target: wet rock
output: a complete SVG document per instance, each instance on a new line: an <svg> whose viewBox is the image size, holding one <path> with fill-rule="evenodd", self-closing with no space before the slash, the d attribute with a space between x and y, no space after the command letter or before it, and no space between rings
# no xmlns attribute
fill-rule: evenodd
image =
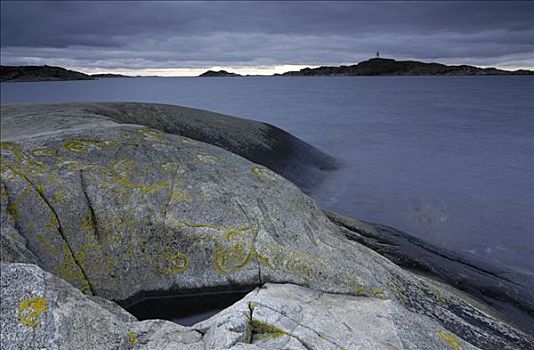
<svg viewBox="0 0 534 350"><path fill-rule="evenodd" d="M441 280L485 301L503 313L503 315L530 333L534 333L534 277L501 267L491 265L430 244L408 234L387 226L354 220L331 212L326 212L327 216L335 223L344 228L347 238L362 244L385 256L398 265Z"/></svg>

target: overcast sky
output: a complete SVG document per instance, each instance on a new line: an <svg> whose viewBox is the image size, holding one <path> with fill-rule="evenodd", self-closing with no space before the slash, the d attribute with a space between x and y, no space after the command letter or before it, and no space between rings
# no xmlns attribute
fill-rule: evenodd
<svg viewBox="0 0 534 350"><path fill-rule="evenodd" d="M534 69L534 2L264 2L28 2L1 1L1 61L3 65L57 65L90 73L101 72L120 72L133 74L194 75L211 68L222 68L243 73L272 73L309 66L351 64L370 58L379 50L383 57L483 66L495 66L508 69L525 68Z"/></svg>

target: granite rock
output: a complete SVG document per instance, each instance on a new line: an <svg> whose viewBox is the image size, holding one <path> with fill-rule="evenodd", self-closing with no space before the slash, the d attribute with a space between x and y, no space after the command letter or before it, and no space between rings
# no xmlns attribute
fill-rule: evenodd
<svg viewBox="0 0 534 350"><path fill-rule="evenodd" d="M1 316L2 336L0 345L4 350L21 349L165 349L171 350L194 349L321 349L445 349L478 349L447 331L436 321L398 307L392 300L323 293L291 284L266 284L250 293L243 299L211 318L192 327L184 327L165 320L149 320L140 322L130 315L118 315L90 298L64 281L34 265L26 264L3 264L1 276L2 297Z"/></svg>
<svg viewBox="0 0 534 350"><path fill-rule="evenodd" d="M51 106L9 106L2 109L2 209L6 218L2 222L2 260L6 263L32 263L61 278L88 295L127 303L148 294L175 294L257 287L269 283L300 285L286 294L332 293L343 295L332 299L332 307L342 313L342 300L355 301L354 313L368 313L369 322L384 325L393 348L403 342L391 335L402 327L392 319L412 321L413 340L406 336L405 344L423 344L421 337L427 337L431 347L438 338L454 339L451 344L467 343L483 349L508 349L533 347L532 337L502 321L498 313L450 287L404 270L376 252L347 237L346 228L336 225L298 187L268 168L251 162L222 148L187 137L141 125L142 119L136 113L130 120L127 113L116 119L75 105ZM195 343L200 334L162 320L146 322L160 333L140 333L143 342L154 344ZM202 329L196 328L203 335L205 344L235 344L244 341L241 321L237 320ZM297 326L273 314L267 318L275 328L252 322L255 333L294 332ZM124 322L128 317L115 308L91 298L93 303L113 317L113 322ZM350 348L373 348L383 340L375 339L360 343L348 343ZM349 328L356 327L354 331L380 338L381 330L359 330L360 325L348 322ZM125 330L118 327L110 341L120 347ZM370 311L374 309L389 315L391 322L382 324ZM319 321L328 333L333 325L315 315L310 322ZM307 346L294 337L288 337L288 347ZM43 289L36 285L26 290L28 299ZM344 339L342 327L333 331L333 339ZM298 297L294 305L287 299L289 309L302 307ZM276 345L284 335L266 343L268 349ZM298 336L316 337L302 328ZM49 328L48 337L56 337L56 328ZM253 308L258 317L269 311ZM94 111L111 106L93 104ZM311 309L301 315L306 318L313 313ZM139 107L126 104L122 110ZM323 344L318 336L312 343ZM311 308L321 308L319 302ZM225 311L214 318L224 317Z"/></svg>

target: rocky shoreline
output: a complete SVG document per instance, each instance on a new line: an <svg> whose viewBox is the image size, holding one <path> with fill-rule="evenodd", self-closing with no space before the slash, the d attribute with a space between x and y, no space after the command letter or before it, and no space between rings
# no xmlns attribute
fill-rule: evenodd
<svg viewBox="0 0 534 350"><path fill-rule="evenodd" d="M499 274L489 276L484 269L476 269L394 231L325 213L303 192L320 182L327 173L341 166L336 159L271 125L178 106L129 103L85 103L46 105L2 105L1 264L1 349L40 348L99 349L396 349L524 349L534 347L532 331L527 321L532 315L532 292L528 285L515 285ZM118 305L144 294L176 295L205 291L220 291L239 289L253 290L246 297L205 321L186 327L164 320L139 321ZM506 307L496 308L482 301L485 296L524 311L526 318L514 318ZM474 294L460 292L454 285Z"/></svg>

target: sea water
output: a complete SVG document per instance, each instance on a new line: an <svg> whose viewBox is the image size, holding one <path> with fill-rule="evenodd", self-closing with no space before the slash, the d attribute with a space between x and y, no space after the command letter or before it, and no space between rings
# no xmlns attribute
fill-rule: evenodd
<svg viewBox="0 0 534 350"><path fill-rule="evenodd" d="M158 102L200 108L262 121L276 125L340 159L346 166L330 175L312 194L320 206L354 218L393 226L437 245L505 267L533 275L534 265L534 76L442 76L438 77L258 77L224 78L115 78L86 81L19 83L2 83L1 88L1 103L104 101Z"/></svg>

